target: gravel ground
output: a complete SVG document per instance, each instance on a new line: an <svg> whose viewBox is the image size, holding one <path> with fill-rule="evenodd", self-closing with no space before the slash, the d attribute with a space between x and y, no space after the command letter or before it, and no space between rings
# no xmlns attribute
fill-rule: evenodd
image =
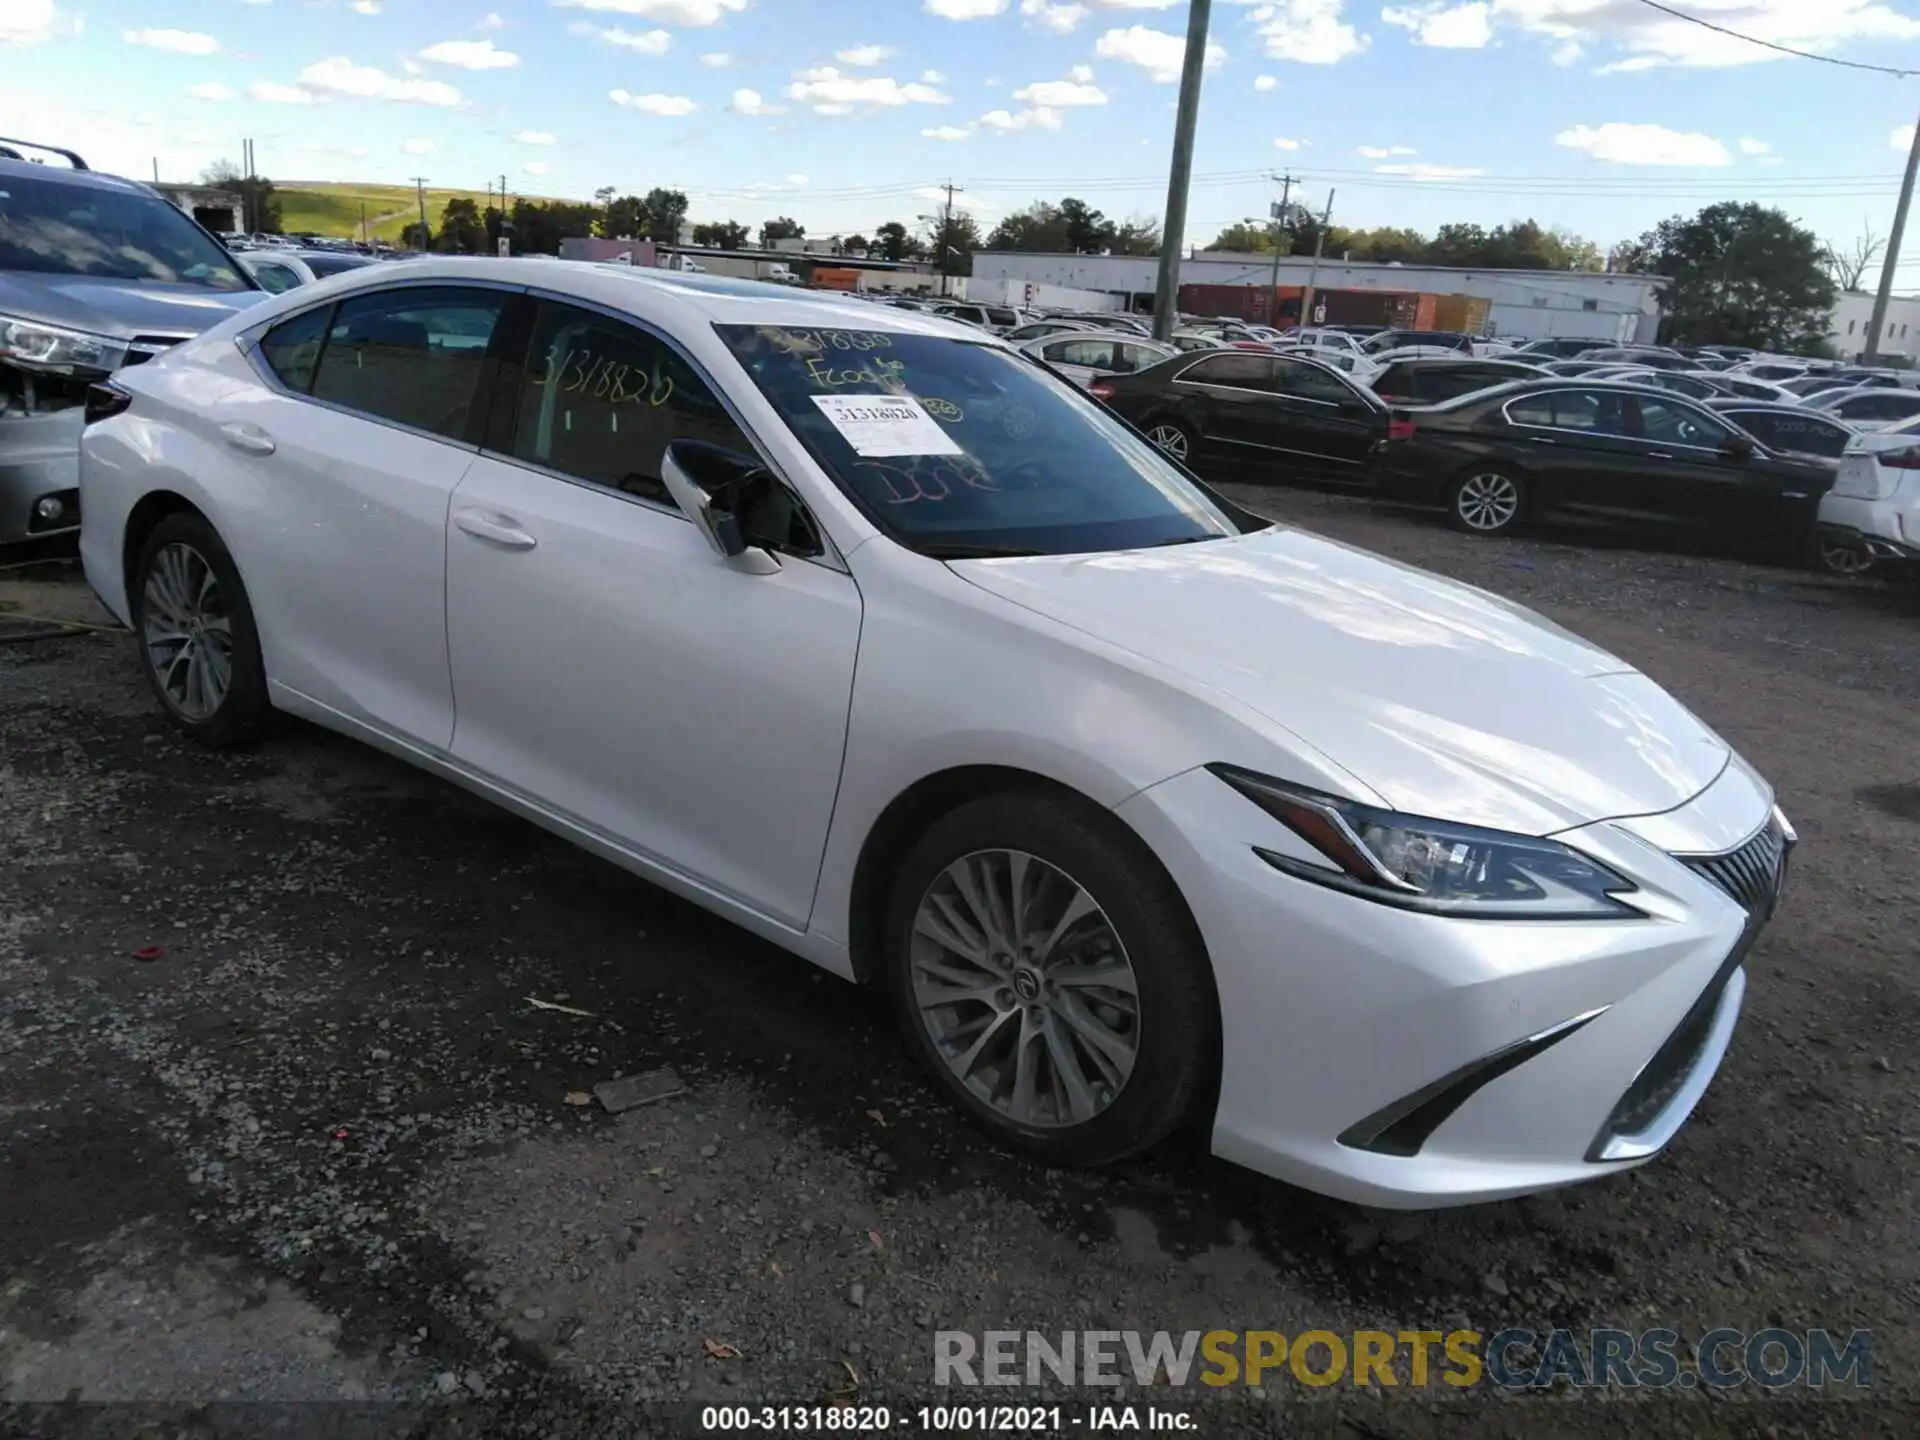
<svg viewBox="0 0 1920 1440"><path fill-rule="evenodd" d="M854 1398L896 1407L980 1396L932 1390L934 1330L1497 1328L1872 1328L1878 1388L1865 1400L1711 1396L1506 1398L1434 1388L1156 1392L1216 1433L1312 1433L1391 1440L1495 1436L1914 1434L1916 1046L1914 854L1920 853L1920 590L1844 583L1734 560L1562 535L1489 544L1453 534L1425 516L1311 491L1260 490L1239 497L1290 521L1514 597L1613 649L1670 687L1771 776L1804 838L1787 904L1752 959L1747 1013L1727 1067L1668 1154L1634 1175L1534 1200L1417 1217L1361 1213L1215 1163L1189 1141L1111 1173L1051 1174L986 1147L906 1064L883 1004L483 804L361 747L304 727L242 756L212 756L175 739L146 695L125 637L92 633L0 645L0 1386L0 1433L239 1434L295 1423L340 1434L560 1435L696 1429L700 1404ZM7 614L99 621L70 564L0 574L0 640L33 628ZM684 1092L617 1117L578 1100L598 1082L671 1066Z"/></svg>

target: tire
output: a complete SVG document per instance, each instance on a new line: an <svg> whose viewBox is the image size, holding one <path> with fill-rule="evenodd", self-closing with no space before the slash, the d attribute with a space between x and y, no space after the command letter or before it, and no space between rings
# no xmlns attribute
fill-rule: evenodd
<svg viewBox="0 0 1920 1440"><path fill-rule="evenodd" d="M1510 534L1522 524L1527 516L1530 499L1526 482L1509 471L1496 466L1476 465L1457 477L1448 492L1447 511L1449 523L1455 528L1468 533L1490 537Z"/></svg>
<svg viewBox="0 0 1920 1440"><path fill-rule="evenodd" d="M1873 571L1876 559L1864 547L1844 546L1816 534L1807 542L1806 557L1808 566L1822 573L1843 578L1857 578Z"/></svg>
<svg viewBox="0 0 1920 1440"><path fill-rule="evenodd" d="M1190 427L1183 422L1169 418L1155 418L1141 427L1148 440L1183 466L1191 468L1197 459L1198 439Z"/></svg>
<svg viewBox="0 0 1920 1440"><path fill-rule="evenodd" d="M1016 792L984 797L943 816L912 846L895 879L886 928L888 983L908 1046L956 1106L996 1139L1047 1163L1075 1167L1108 1164L1158 1143L1191 1119L1211 1086L1219 1052L1219 1012L1211 968L1192 921L1171 882L1132 836L1100 812L1046 795ZM990 973L932 938L921 925L922 907L947 922L947 935L979 942L989 929L960 930L979 909L966 903L955 870L981 883L1012 877L1010 852L1017 852L1024 868L1028 939L1039 940L1052 928L1077 888L1095 909L1057 934L1053 951ZM1061 1044L1083 1083L1076 1088L1052 1058ZM1123 970L1132 979L1133 993L1094 982ZM955 1058L971 1048L980 1053L964 1080ZM1086 1038L1089 1026L1120 1047L1098 1048Z"/></svg>
<svg viewBox="0 0 1920 1440"><path fill-rule="evenodd" d="M169 721L186 735L211 748L235 748L260 738L273 721L256 627L247 594L231 555L212 526L196 512L177 512L162 519L147 538L134 567L130 598L135 642L144 674ZM217 684L224 660L224 682Z"/></svg>

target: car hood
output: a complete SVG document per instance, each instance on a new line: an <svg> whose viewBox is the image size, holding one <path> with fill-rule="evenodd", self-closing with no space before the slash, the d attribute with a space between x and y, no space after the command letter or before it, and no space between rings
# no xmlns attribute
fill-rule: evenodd
<svg viewBox="0 0 1920 1440"><path fill-rule="evenodd" d="M1327 757L1396 811L1542 835L1603 819L1662 812L1690 800L1717 778L1731 755L1725 743L1657 685L1616 658L1524 608L1464 585L1298 530L1277 528L1234 539L1115 554L954 562L957 574L998 596L1173 669L1263 715ZM1257 766L1258 757L1220 755L1220 761Z"/></svg>
<svg viewBox="0 0 1920 1440"><path fill-rule="evenodd" d="M262 290L222 292L192 285L9 271L0 272L0 313L120 339L143 335L196 335L239 311L270 297Z"/></svg>

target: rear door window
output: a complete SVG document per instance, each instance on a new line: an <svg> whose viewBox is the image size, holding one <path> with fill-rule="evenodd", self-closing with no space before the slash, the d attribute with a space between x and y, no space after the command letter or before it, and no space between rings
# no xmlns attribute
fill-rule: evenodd
<svg viewBox="0 0 1920 1440"><path fill-rule="evenodd" d="M411 286L357 294L337 304L312 382L312 396L356 412L452 439L466 436L491 337L508 297L505 292L453 286Z"/></svg>
<svg viewBox="0 0 1920 1440"><path fill-rule="evenodd" d="M1621 437L1632 434L1622 403L1622 396L1610 392L1569 390L1522 397L1508 404L1505 411L1512 423Z"/></svg>
<svg viewBox="0 0 1920 1440"><path fill-rule="evenodd" d="M1732 438L1732 433L1722 421L1696 409L1640 395L1632 400L1638 411L1641 429L1646 439L1659 443L1717 450Z"/></svg>
<svg viewBox="0 0 1920 1440"><path fill-rule="evenodd" d="M1353 399L1353 392L1340 380L1315 364L1278 358L1270 362L1273 367L1273 390L1283 395L1331 405L1344 405Z"/></svg>
<svg viewBox="0 0 1920 1440"><path fill-rule="evenodd" d="M1252 352L1230 352L1209 356L1186 368L1178 378L1186 382L1264 391L1269 389L1273 363L1272 357Z"/></svg>

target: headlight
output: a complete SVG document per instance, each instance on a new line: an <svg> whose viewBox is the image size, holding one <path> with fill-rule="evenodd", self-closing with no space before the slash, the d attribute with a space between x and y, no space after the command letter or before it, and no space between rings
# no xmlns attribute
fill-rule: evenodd
<svg viewBox="0 0 1920 1440"><path fill-rule="evenodd" d="M31 321L0 316L0 359L31 371L56 374L109 373L121 367L127 352L126 342Z"/></svg>
<svg viewBox="0 0 1920 1440"><path fill-rule="evenodd" d="M1326 859L1318 864L1260 848L1262 858L1287 874L1400 908L1468 918L1545 920L1642 917L1643 913L1617 897L1637 889L1631 881L1559 842L1390 812L1275 781L1234 767L1215 764L1209 770L1289 828Z"/></svg>

